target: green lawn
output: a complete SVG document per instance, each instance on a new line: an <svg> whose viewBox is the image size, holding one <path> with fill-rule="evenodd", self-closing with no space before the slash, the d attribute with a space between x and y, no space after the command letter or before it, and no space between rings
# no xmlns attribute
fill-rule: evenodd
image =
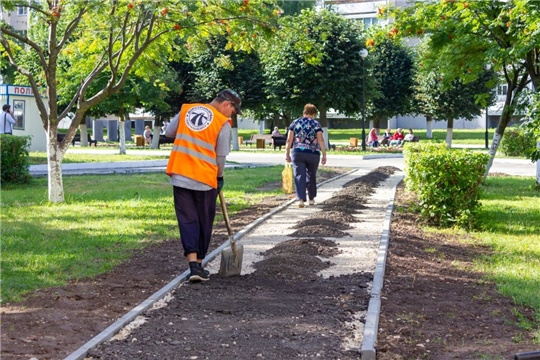
<svg viewBox="0 0 540 360"><path fill-rule="evenodd" d="M503 294L512 298L518 303L531 306L536 309L538 318L540 322L540 191L534 189L534 179L518 177L489 177L483 189L482 206L479 216L481 230L472 235L479 241L489 245L496 251L493 257L478 259L477 264L479 269L487 273L497 284L499 289ZM540 341L540 333L537 340Z"/></svg>
<svg viewBox="0 0 540 360"><path fill-rule="evenodd" d="M110 154L103 152L102 154L98 153L88 154L80 154L67 152L64 157L62 163L66 164L69 163L85 163L108 162L138 161L145 160L149 160L168 159L169 155L164 155L158 152L154 155L142 154L144 153L138 154L130 149L130 153L125 155L115 154ZM30 152L29 157L29 165L36 165L47 164L46 152Z"/></svg>
<svg viewBox="0 0 540 360"><path fill-rule="evenodd" d="M0 219L2 227L1 252L2 256L1 303L19 301L24 294L45 287L60 286L71 280L94 276L110 270L128 257L133 250L179 236L172 198L172 187L169 183L169 177L162 173L126 175L92 175L64 177L65 202L55 205L48 202L47 179L43 178L33 179L30 185L3 185L0 191L1 207ZM224 192L231 218L240 210L260 201L264 197L282 193L280 189L270 191L257 190L269 182L281 181L282 166L261 168L243 169L226 169Z"/></svg>

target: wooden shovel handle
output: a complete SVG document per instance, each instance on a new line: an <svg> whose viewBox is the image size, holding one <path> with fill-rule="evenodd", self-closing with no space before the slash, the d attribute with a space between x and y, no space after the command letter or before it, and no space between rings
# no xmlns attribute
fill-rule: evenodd
<svg viewBox="0 0 540 360"><path fill-rule="evenodd" d="M225 222L229 236L232 238L233 235L230 223L226 206L224 197L222 191L220 191L219 194L220 203Z"/></svg>

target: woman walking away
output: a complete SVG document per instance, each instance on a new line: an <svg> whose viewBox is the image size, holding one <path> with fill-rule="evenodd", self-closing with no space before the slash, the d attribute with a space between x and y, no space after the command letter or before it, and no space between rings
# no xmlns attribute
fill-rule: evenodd
<svg viewBox="0 0 540 360"><path fill-rule="evenodd" d="M306 189L309 199L309 205L314 205L314 199L317 194L316 174L319 166L319 160L322 165L326 165L326 151L321 126L314 118L317 114L317 108L312 104L306 104L301 118L294 120L288 128L288 134L286 146L286 161L290 163L292 162L294 174L297 200L298 200L298 207L303 208L306 200Z"/></svg>

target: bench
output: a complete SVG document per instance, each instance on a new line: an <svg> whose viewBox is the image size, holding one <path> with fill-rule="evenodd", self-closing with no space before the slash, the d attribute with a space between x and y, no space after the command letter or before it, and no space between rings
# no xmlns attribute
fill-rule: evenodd
<svg viewBox="0 0 540 360"><path fill-rule="evenodd" d="M87 139L90 147L93 143L96 148L97 146L97 140L92 140L90 134L87 134ZM71 142L74 147L75 143L75 142L79 142L81 141L80 134L75 134L74 137ZM65 136L65 134L61 133L57 133L57 141L60 142L64 140Z"/></svg>
<svg viewBox="0 0 540 360"><path fill-rule="evenodd" d="M159 137L158 148L160 148L160 145L163 144L173 144L175 139L176 138L171 138L164 135L160 135Z"/></svg>
<svg viewBox="0 0 540 360"><path fill-rule="evenodd" d="M278 146L280 151L281 149L281 147L286 145L287 137L283 136L272 136L272 143L274 147L274 149L275 151Z"/></svg>
<svg viewBox="0 0 540 360"><path fill-rule="evenodd" d="M402 147L404 143L409 142L419 142L420 138L418 135L414 135L412 140L402 140L400 143L396 145L391 145L393 146Z"/></svg>
<svg viewBox="0 0 540 360"><path fill-rule="evenodd" d="M264 140L264 144L269 146L272 142L272 135L270 134L253 134L249 140L245 140L244 143L246 145L259 144L260 146L261 142L260 141L258 142L257 140Z"/></svg>

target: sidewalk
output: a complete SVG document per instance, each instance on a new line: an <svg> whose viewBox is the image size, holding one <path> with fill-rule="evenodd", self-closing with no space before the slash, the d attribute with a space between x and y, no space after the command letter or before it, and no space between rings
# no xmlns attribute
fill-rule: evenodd
<svg viewBox="0 0 540 360"><path fill-rule="evenodd" d="M78 163L62 164L63 175L106 174L121 174L152 172L164 172L167 164L167 159L153 160L118 162L90 163ZM333 167L341 167L371 170L379 166L394 166L403 170L404 163L402 154L375 154L362 157L355 155L339 155L329 154L326 166ZM231 152L227 159L227 168L284 165L285 161L284 151L274 153L263 153ZM502 173L507 175L536 177L537 165L529 160L519 159L495 158L493 165L490 169L490 173ZM47 176L47 165L31 165L29 169L32 176L38 177ZM159 149L157 155L162 155L169 152ZM97 152L94 150L85 150L85 152Z"/></svg>

